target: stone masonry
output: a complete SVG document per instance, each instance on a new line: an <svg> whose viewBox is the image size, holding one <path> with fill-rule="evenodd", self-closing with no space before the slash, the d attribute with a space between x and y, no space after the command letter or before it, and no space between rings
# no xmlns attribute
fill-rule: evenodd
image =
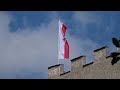
<svg viewBox="0 0 120 90"><path fill-rule="evenodd" d="M105 46L105 47L100 48L96 50L94 50L94 62L93 62L86 64L85 65L86 56L81 56L71 60L71 71L65 72L64 69L64 65L62 64L56 65L49 67L48 68L48 79L120 79L120 56L119 54L116 58L112 57L114 56L108 55L108 47ZM120 53L120 48L117 47L116 49L116 53ZM112 62L115 62L113 65Z"/></svg>

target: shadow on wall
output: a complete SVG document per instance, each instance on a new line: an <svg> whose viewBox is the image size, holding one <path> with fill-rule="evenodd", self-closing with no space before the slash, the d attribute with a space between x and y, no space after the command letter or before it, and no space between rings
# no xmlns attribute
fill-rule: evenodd
<svg viewBox="0 0 120 90"><path fill-rule="evenodd" d="M111 64L113 65L119 61L120 59L120 57L117 56L120 55L120 53L118 52L114 52L112 53L111 54L111 55L113 59L112 58Z"/></svg>
<svg viewBox="0 0 120 90"><path fill-rule="evenodd" d="M113 52L113 54L112 52L110 56L114 59L112 59L111 64L113 65L119 61L120 59L120 57L117 55L120 55L120 52ZM120 48L120 44L119 40L115 39L117 38L112 38L112 43L118 48Z"/></svg>

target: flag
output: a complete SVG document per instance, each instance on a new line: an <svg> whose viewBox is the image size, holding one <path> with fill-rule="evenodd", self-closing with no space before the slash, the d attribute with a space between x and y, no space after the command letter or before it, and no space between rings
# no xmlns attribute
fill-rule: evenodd
<svg viewBox="0 0 120 90"><path fill-rule="evenodd" d="M58 54L58 59L69 59L69 46L68 42L66 38L66 32L67 28L65 24L63 24L59 19L59 32L58 36L59 34L58 39L58 52L59 56Z"/></svg>

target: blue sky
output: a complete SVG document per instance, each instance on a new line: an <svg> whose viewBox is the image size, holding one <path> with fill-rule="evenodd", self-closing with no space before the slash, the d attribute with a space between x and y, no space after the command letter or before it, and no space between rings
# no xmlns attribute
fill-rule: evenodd
<svg viewBox="0 0 120 90"><path fill-rule="evenodd" d="M116 49L112 43L111 39L114 37L120 39L120 12L118 11L10 11L6 12L0 12L0 78L32 78L30 79L37 78L47 78L47 70L49 66L57 64L57 51L58 19L61 19L67 26L67 37L70 47L70 60L61 60L60 59L60 63L64 64L65 68L65 72L66 71L70 70L70 61L72 59L79 56L84 55L87 57L86 62L87 63L94 61L93 52L94 50L99 48L103 46L108 46L109 48L109 54L114 51L116 51Z"/></svg>

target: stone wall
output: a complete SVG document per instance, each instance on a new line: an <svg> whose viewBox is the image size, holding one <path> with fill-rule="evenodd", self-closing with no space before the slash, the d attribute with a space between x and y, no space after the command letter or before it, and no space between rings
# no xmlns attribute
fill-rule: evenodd
<svg viewBox="0 0 120 90"><path fill-rule="evenodd" d="M48 72L49 79L120 79L120 55L118 55L117 60L113 65L112 63L114 59L111 55L108 55L108 47L105 46L105 47L100 48L94 51L94 62L88 63L90 64L85 64L86 56L81 56L76 58L72 60L71 61L71 71L65 72L64 71L64 66L62 65L55 65L48 68L48 70L49 74ZM120 48L117 48L116 53L120 52Z"/></svg>

